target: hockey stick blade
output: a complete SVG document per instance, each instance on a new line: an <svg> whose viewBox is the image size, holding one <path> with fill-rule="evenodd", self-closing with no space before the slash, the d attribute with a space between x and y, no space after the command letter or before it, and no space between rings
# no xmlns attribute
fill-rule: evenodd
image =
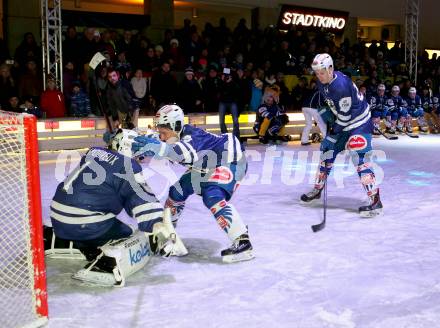
<svg viewBox="0 0 440 328"><path fill-rule="evenodd" d="M378 129L377 131L383 136L387 139L390 140L397 140L398 138L398 136L385 134L384 132Z"/></svg>
<svg viewBox="0 0 440 328"><path fill-rule="evenodd" d="M413 134L411 134L405 131L405 134L410 137L413 138L419 138L419 135Z"/></svg>
<svg viewBox="0 0 440 328"><path fill-rule="evenodd" d="M326 223L324 219L321 223L314 225L311 226L313 232L315 233L320 231L325 228L325 225Z"/></svg>

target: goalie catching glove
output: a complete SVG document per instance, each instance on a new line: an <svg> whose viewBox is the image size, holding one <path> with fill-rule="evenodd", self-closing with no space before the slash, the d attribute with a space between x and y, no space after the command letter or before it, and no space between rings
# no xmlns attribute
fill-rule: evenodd
<svg viewBox="0 0 440 328"><path fill-rule="evenodd" d="M177 234L171 222L171 212L169 208L164 209L164 217L163 222L154 223L152 235L150 235L150 246L153 253L161 255L162 257L177 256L183 256L189 254L185 246L180 238Z"/></svg>

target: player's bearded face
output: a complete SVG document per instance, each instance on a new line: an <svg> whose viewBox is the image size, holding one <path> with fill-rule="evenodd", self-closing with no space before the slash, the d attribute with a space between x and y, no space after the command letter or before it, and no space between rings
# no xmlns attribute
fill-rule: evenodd
<svg viewBox="0 0 440 328"><path fill-rule="evenodd" d="M330 82L332 80L333 76L333 71L330 67L329 69L324 69L316 70L314 71L316 76L319 80L321 83L326 84Z"/></svg>
<svg viewBox="0 0 440 328"><path fill-rule="evenodd" d="M161 141L169 143L174 143L178 141L178 137L176 132L170 129L163 127L158 127L157 129L159 133L159 137Z"/></svg>

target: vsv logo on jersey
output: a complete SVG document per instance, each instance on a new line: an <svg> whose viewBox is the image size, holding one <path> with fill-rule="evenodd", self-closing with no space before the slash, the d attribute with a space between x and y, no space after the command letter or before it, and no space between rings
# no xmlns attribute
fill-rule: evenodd
<svg viewBox="0 0 440 328"><path fill-rule="evenodd" d="M354 135L349 138L349 139L346 146L346 149L354 151L362 150L366 148L368 144L368 143L365 137L361 135Z"/></svg>
<svg viewBox="0 0 440 328"><path fill-rule="evenodd" d="M135 265L140 262L143 258L149 255L149 248L147 243L143 244L145 245L140 244L140 249L139 249L135 252L132 253L132 249L129 249L130 265Z"/></svg>

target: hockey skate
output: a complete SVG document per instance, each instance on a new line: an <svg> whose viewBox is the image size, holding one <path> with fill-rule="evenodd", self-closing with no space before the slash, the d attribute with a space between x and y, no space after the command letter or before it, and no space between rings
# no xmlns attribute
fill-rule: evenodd
<svg viewBox="0 0 440 328"><path fill-rule="evenodd" d="M221 251L222 260L226 263L232 263L242 261L250 260L254 258L252 250L253 250L252 246L249 240L249 235L246 233L235 239L233 243L230 247L226 249Z"/></svg>
<svg viewBox="0 0 440 328"><path fill-rule="evenodd" d="M269 141L267 137L263 136L260 136L259 138L259 142L262 144L268 144Z"/></svg>
<svg viewBox="0 0 440 328"><path fill-rule="evenodd" d="M381 135L381 132L379 130L379 126L378 124L374 124L373 133L373 137L377 137Z"/></svg>
<svg viewBox="0 0 440 328"><path fill-rule="evenodd" d="M312 191L306 194L301 195L301 201L305 203L310 203L311 201L320 199L321 195L322 189L318 189L314 188Z"/></svg>
<svg viewBox="0 0 440 328"><path fill-rule="evenodd" d="M387 127L385 133L389 134L394 135L396 134L396 130L395 127Z"/></svg>
<svg viewBox="0 0 440 328"><path fill-rule="evenodd" d="M370 204L365 206L361 206L359 209L360 216L364 218L371 218L376 216L382 213L383 206L380 199L379 192L378 192L373 196L371 198L371 202Z"/></svg>
<svg viewBox="0 0 440 328"><path fill-rule="evenodd" d="M398 132L403 134L404 132L405 134L405 128L401 125L397 125L396 129L397 131Z"/></svg>
<svg viewBox="0 0 440 328"><path fill-rule="evenodd" d="M404 132L406 135L412 138L419 138L419 136L415 133L414 133L411 125L407 126Z"/></svg>
<svg viewBox="0 0 440 328"><path fill-rule="evenodd" d="M429 132L429 130L427 126L419 126L419 129L420 133L424 134L428 134Z"/></svg>

